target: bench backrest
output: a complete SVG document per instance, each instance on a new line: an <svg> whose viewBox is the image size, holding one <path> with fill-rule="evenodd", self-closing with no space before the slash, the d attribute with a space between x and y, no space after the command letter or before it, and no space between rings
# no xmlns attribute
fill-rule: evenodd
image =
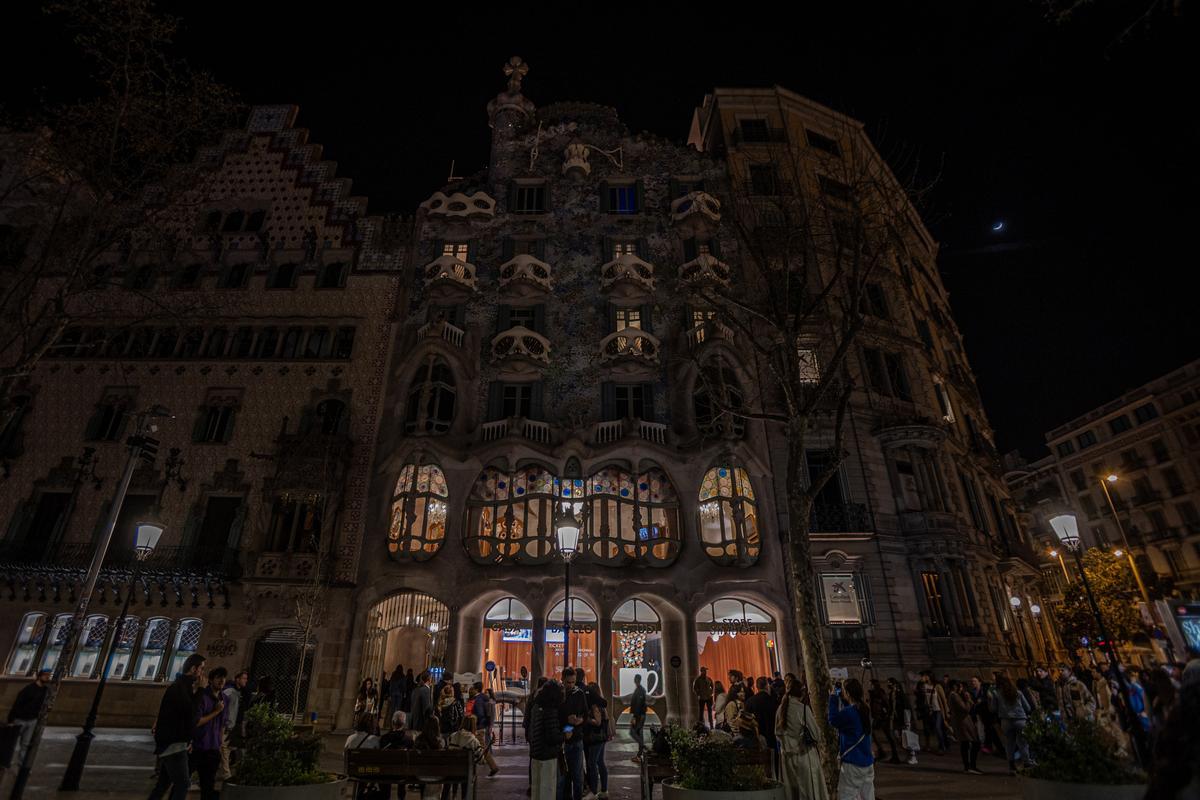
<svg viewBox="0 0 1200 800"><path fill-rule="evenodd" d="M421 777L435 777L450 780L465 780L473 776L474 768L473 753L463 749L435 750L390 749L385 750L367 749L345 750L345 772L351 779L385 782Z"/></svg>

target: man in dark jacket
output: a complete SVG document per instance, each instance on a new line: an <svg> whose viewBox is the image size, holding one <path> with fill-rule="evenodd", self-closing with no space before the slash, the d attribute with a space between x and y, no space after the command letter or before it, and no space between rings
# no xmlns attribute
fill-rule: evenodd
<svg viewBox="0 0 1200 800"><path fill-rule="evenodd" d="M427 718L434 711L432 690L430 685L431 678L428 672L422 672L417 679L417 687L411 691L410 710L407 721L409 730L422 731Z"/></svg>
<svg viewBox="0 0 1200 800"><path fill-rule="evenodd" d="M1040 706L1043 712L1057 719L1060 718L1060 713L1055 684L1048 671L1043 666L1038 666L1035 670L1034 678L1030 682L1030 688L1037 693Z"/></svg>
<svg viewBox="0 0 1200 800"><path fill-rule="evenodd" d="M566 772L559 777L558 788L558 800L566 800L568 782L571 787L571 797L575 800L581 800L583 794L584 772L584 746L582 725L589 712L586 695L583 689L577 685L577 672L569 667L562 671L563 702L558 708L559 723L565 734L563 750L566 762ZM569 732L565 731L568 725L574 729Z"/></svg>
<svg viewBox="0 0 1200 800"><path fill-rule="evenodd" d="M631 759L635 762L639 762L645 750L645 745L643 737L643 732L648 708L647 695L642 683L642 675L635 673L633 677L635 688L630 701L631 724L630 728L631 734L638 744L637 754Z"/></svg>
<svg viewBox="0 0 1200 800"><path fill-rule="evenodd" d="M38 670L34 681L20 690L8 714L7 721L20 727L14 755L15 759L13 765L20 767L23 763L26 751L32 736L53 672L45 667Z"/></svg>
<svg viewBox="0 0 1200 800"><path fill-rule="evenodd" d="M190 784L188 753L199 715L197 700L198 678L203 672L205 658L196 652L185 660L180 675L164 693L154 727L155 751L158 761L158 778L148 800L160 800L167 789L171 789L170 800L186 800Z"/></svg>
<svg viewBox="0 0 1200 800"><path fill-rule="evenodd" d="M759 677L756 681L757 692L746 701L745 710L753 715L757 723L759 734L765 738L768 746L772 751L776 748L775 721L775 715L778 708L779 702L771 692L769 680L765 677Z"/></svg>

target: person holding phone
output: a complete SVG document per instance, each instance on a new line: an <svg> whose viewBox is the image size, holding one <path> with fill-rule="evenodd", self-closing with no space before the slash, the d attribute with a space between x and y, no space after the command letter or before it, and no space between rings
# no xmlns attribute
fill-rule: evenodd
<svg viewBox="0 0 1200 800"><path fill-rule="evenodd" d="M566 771L558 777L558 800L566 800L568 784L570 786L572 800L582 800L584 781L584 772L585 750L582 732L578 729L583 723L588 714L587 696L583 689L577 685L577 671L568 667L562 671L562 683L564 698L558 710L558 717L563 736L563 751L565 759Z"/></svg>

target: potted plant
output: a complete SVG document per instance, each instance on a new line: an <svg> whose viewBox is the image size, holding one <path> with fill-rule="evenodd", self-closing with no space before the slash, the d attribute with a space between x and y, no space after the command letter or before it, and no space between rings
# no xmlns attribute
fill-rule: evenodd
<svg viewBox="0 0 1200 800"><path fill-rule="evenodd" d="M769 777L762 766L744 764L741 758L747 751L736 746L731 741L715 741L684 728L674 727L668 730L672 765L676 773L673 779L662 783L664 800L785 800L782 784Z"/></svg>
<svg viewBox="0 0 1200 800"><path fill-rule="evenodd" d="M1022 784L1024 800L1141 800L1146 790L1145 775L1133 765L1110 732L1097 723L1084 719L1073 720L1064 727L1055 720L1031 720L1024 732L1037 764L1025 772Z"/></svg>
<svg viewBox="0 0 1200 800"><path fill-rule="evenodd" d="M320 735L295 735L292 718L276 711L267 704L259 704L246 713L246 737L241 759L233 768L231 778L222 786L222 797L226 800L338 800L347 777L322 771L318 765L322 744Z"/></svg>

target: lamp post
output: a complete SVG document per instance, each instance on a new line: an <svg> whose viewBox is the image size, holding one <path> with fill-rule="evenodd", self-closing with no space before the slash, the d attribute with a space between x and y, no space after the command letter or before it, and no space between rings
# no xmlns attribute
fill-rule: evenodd
<svg viewBox="0 0 1200 800"><path fill-rule="evenodd" d="M149 424L150 418L173 418L171 412L160 404L136 414L134 433L125 440L129 450L125 466L80 592L60 655L55 667L27 748L10 793L10 800L20 800L36 757L48 717L54 706L67 666L73 659L92 596L116 526L117 521L136 468L141 461L153 462L160 442L147 434L157 431L157 426Z"/></svg>
<svg viewBox="0 0 1200 800"><path fill-rule="evenodd" d="M564 668L570 666L571 654L570 648L571 612L570 575L570 564L577 552L580 535L581 523L572 503L563 502L563 514L559 519L555 528L559 554L564 561L565 571L564 630Z"/></svg>
<svg viewBox="0 0 1200 800"><path fill-rule="evenodd" d="M1132 552L1129 541L1116 509L1109 488L1109 484L1114 484L1120 479L1116 473L1109 473L1099 481L1121 538L1128 561L1132 570L1142 598L1152 618L1157 625L1158 617L1147 590Z"/></svg>
<svg viewBox="0 0 1200 800"><path fill-rule="evenodd" d="M1061 514L1050 519L1049 523L1062 543L1073 554L1090 607L1110 660L1111 669L1115 674L1121 690L1126 727L1129 731L1137 760L1143 766L1147 765L1149 755L1141 722L1132 713L1133 706L1131 692L1123 672L1111 637L1108 632L1082 561L1082 543L1079 537L1077 518L1070 514Z"/></svg>
<svg viewBox="0 0 1200 800"><path fill-rule="evenodd" d="M1059 561L1066 581L1068 585L1071 583L1070 575L1062 555L1060 551L1056 549L1052 549L1048 552L1052 557L1056 557Z"/></svg>
<svg viewBox="0 0 1200 800"><path fill-rule="evenodd" d="M1013 611L1014 621L1017 632L1026 656L1026 660L1028 664L1032 664L1032 649L1029 644L1028 633L1024 628L1023 619L1021 613L1022 599L1016 595L1012 595L1009 599L1010 605Z"/></svg>
<svg viewBox="0 0 1200 800"><path fill-rule="evenodd" d="M101 701L115 653L119 645L132 597L135 593L143 562L152 554L163 532L163 526L152 522L143 522L136 525L135 546L136 560L124 602L115 626L112 642L107 654L92 703L81 733L77 736L75 745L60 786L61 791L73 791L78 790L90 747Z"/></svg>

